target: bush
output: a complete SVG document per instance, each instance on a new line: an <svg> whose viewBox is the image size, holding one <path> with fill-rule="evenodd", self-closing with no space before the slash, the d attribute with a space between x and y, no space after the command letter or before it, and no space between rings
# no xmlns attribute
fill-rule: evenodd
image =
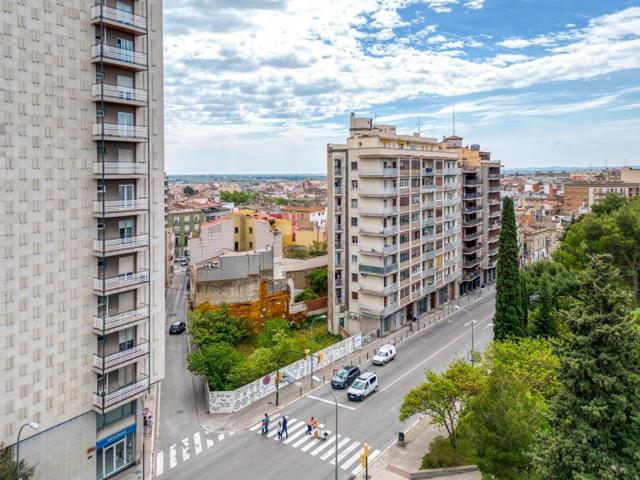
<svg viewBox="0 0 640 480"><path fill-rule="evenodd" d="M319 296L319 295L312 290L307 288L304 289L304 290L296 295L294 299L295 302L301 302L309 300L314 300L320 297Z"/></svg>
<svg viewBox="0 0 640 480"><path fill-rule="evenodd" d="M236 345L243 339L248 337L251 332L250 327L246 319L230 315L228 307L225 305L219 310L206 310L202 309L193 311L190 316L191 321L190 330L193 338L193 342L201 348L217 343L227 343L231 345Z"/></svg>
<svg viewBox="0 0 640 480"><path fill-rule="evenodd" d="M473 448L464 436L459 436L457 448L453 449L447 438L439 436L434 439L430 445L430 450L423 456L422 461L421 469L443 468L469 465L474 463L474 455Z"/></svg>
<svg viewBox="0 0 640 480"><path fill-rule="evenodd" d="M224 390L226 388L227 376L231 368L243 362L243 356L238 352L228 343L220 342L205 346L204 348L194 352L188 357L189 366L189 370L195 373L205 375L210 389L214 391Z"/></svg>
<svg viewBox="0 0 640 480"><path fill-rule="evenodd" d="M328 271L327 267L323 267L312 270L309 274L309 279L311 286L312 290L320 296L326 296L328 291Z"/></svg>
<svg viewBox="0 0 640 480"><path fill-rule="evenodd" d="M259 378L276 370L276 356L273 350L265 348L258 348L245 360L231 368L227 376L227 388L231 390L241 387Z"/></svg>
<svg viewBox="0 0 640 480"><path fill-rule="evenodd" d="M259 347L268 348L273 347L276 343L276 334L283 333L286 335L290 335L291 330L288 321L282 318L278 318L276 319L269 320L264 324L263 331L257 336L257 343Z"/></svg>

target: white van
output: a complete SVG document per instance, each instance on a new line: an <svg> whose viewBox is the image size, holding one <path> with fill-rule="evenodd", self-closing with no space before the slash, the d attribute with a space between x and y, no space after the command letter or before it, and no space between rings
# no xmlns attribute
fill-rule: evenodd
<svg viewBox="0 0 640 480"><path fill-rule="evenodd" d="M396 347L390 344L386 344L381 347L376 354L372 359L372 363L375 365L383 365L390 361L395 359L396 355Z"/></svg>
<svg viewBox="0 0 640 480"><path fill-rule="evenodd" d="M347 392L347 396L350 400L359 401L364 399L364 398L378 389L377 375L372 372L365 372L352 383Z"/></svg>

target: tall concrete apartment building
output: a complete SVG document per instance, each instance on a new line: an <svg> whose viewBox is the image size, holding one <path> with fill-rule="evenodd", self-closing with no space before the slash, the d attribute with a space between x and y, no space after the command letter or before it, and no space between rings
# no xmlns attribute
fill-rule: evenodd
<svg viewBox="0 0 640 480"><path fill-rule="evenodd" d="M459 290L462 296L496 280L497 257L501 222L502 205L500 180L501 176L501 166L499 161L492 160L489 152L481 151L479 145L475 144L468 147L462 147L462 136L445 137L441 148L458 153L462 176L462 264L463 272Z"/></svg>
<svg viewBox="0 0 640 480"><path fill-rule="evenodd" d="M94 2L39 0L4 0L0 5L0 166L1 220L0 229L0 444L15 445L20 427L29 422L39 422L39 429L24 428L21 435L20 456L36 468L35 479L101 479L114 476L140 461L143 444L142 422L144 398L164 374L164 215L162 13L160 0L106 0Z"/></svg>
<svg viewBox="0 0 640 480"><path fill-rule="evenodd" d="M382 334L397 328L413 317L417 317L450 301L458 295L458 282L462 274L461 239L461 175L457 152L444 150L437 140L418 135L398 135L394 126L374 125L371 119L352 116L350 120L350 134L345 144L328 144L329 274L329 327L335 333L352 334L361 331L367 333L378 330Z"/></svg>

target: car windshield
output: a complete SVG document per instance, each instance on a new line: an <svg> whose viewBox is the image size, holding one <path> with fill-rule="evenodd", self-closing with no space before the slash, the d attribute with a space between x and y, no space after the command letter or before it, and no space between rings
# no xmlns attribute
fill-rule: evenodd
<svg viewBox="0 0 640 480"><path fill-rule="evenodd" d="M357 379L352 385L353 388L359 390L364 388L364 381Z"/></svg>
<svg viewBox="0 0 640 480"><path fill-rule="evenodd" d="M336 376L339 378L344 378L348 376L348 374L346 370L341 370L337 372Z"/></svg>

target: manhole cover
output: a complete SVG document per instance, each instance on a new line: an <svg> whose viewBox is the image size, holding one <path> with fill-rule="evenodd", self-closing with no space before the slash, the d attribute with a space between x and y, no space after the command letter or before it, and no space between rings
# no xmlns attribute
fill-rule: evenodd
<svg viewBox="0 0 640 480"><path fill-rule="evenodd" d="M184 410L178 410L176 413L176 414L180 414L184 413Z"/></svg>

